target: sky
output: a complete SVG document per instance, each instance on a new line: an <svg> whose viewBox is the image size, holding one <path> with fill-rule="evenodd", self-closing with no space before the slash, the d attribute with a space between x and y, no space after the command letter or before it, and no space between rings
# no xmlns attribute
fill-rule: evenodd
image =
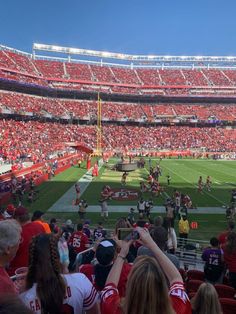
<svg viewBox="0 0 236 314"><path fill-rule="evenodd" d="M157 55L213 55L217 56L236 55L236 0L135 0L82 0L2 0L0 10L0 44L28 52L32 52L32 46L33 42L88 49L132 54Z"/></svg>

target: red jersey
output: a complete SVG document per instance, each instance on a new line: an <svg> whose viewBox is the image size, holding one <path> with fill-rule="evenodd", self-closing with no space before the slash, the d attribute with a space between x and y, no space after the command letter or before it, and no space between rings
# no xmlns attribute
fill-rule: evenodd
<svg viewBox="0 0 236 314"><path fill-rule="evenodd" d="M131 264L125 263L123 266L120 277L119 281L118 286L119 295L122 297L126 296L125 295L127 279L132 266ZM84 274L86 275L86 276L91 282L98 291L101 289L96 285L95 278L95 272L94 265L88 264L84 264L86 265L81 265L79 271Z"/></svg>
<svg viewBox="0 0 236 314"><path fill-rule="evenodd" d="M231 231L226 231L222 232L218 237L218 241L219 240L221 246L222 246L226 243L228 235L230 232Z"/></svg>
<svg viewBox="0 0 236 314"><path fill-rule="evenodd" d="M236 274L236 252L231 253L227 253L229 252L224 248L226 247L223 247L224 256L224 260L226 264L229 271L230 272L235 272Z"/></svg>
<svg viewBox="0 0 236 314"><path fill-rule="evenodd" d="M175 282L170 288L169 293L172 304L172 306L176 314L191 314L192 312L191 305L188 297L185 291L184 286L182 282ZM120 307L120 297L117 289L115 285L113 284L107 284L104 288L101 294L101 314L120 314L122 313Z"/></svg>
<svg viewBox="0 0 236 314"><path fill-rule="evenodd" d="M22 241L20 244L15 257L14 258L10 263L10 264L8 272L11 276L15 274L15 270L20 267L26 267L28 266L29 254L29 248L31 241L33 237L39 234L45 233L45 231L42 225L41 225L36 222L30 222L22 226L22 234L21 232Z"/></svg>
<svg viewBox="0 0 236 314"><path fill-rule="evenodd" d="M71 245L74 249L74 250L77 254L83 251L88 248L89 242L89 240L87 236L81 231L75 231L71 236L69 240L68 245Z"/></svg>
<svg viewBox="0 0 236 314"><path fill-rule="evenodd" d="M16 294L16 290L14 285L12 281L6 271L3 267L0 267L0 296L12 294Z"/></svg>

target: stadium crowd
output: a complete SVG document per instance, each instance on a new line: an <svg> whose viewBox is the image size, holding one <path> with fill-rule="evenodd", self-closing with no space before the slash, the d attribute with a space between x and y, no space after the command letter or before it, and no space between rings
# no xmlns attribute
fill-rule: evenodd
<svg viewBox="0 0 236 314"><path fill-rule="evenodd" d="M31 84L56 88L69 89L90 90L104 89L109 93L137 94L136 95L148 93L150 88L154 89L154 93L163 94L190 94L195 91L208 95L214 94L219 92L226 95L235 94L236 75L234 70L206 69L170 69L160 68L156 69L144 68L125 68L117 66L107 66L64 61L64 62L52 60L33 59L31 55L24 53L17 53L11 50L3 49L0 52L0 77ZM199 87L205 88L199 91ZM223 91L222 87L226 88Z"/></svg>
<svg viewBox="0 0 236 314"><path fill-rule="evenodd" d="M106 120L117 121L121 120L126 121L141 121L139 120L155 121L155 119L172 119L176 118L187 119L192 119L204 121L208 121L208 119L223 121L234 121L236 117L236 107L232 104L225 105L221 104L202 105L198 104L190 105L192 104L155 104L157 105L149 104L116 103L112 102L102 101L102 118ZM54 117L71 117L83 120L89 120L97 117L97 101L71 100L35 96L12 92L0 92L0 107L3 113L7 110L12 113L19 114L29 114L39 116L44 116L48 114Z"/></svg>
<svg viewBox="0 0 236 314"><path fill-rule="evenodd" d="M236 130L218 128L179 127L175 126L166 127L162 126L156 127L148 127L148 133L146 127L134 126L123 126L107 125L103 127L103 150L115 153L116 151L131 152L146 150L180 150L199 149L203 147L207 152L234 152L236 148ZM58 123L31 121L24 121L6 120L0 120L0 157L2 162L16 163L24 161L41 162L50 159L50 156L56 153L70 151L70 149L66 146L65 142L78 142L91 147L95 147L96 141L96 127L70 124L65 125Z"/></svg>
<svg viewBox="0 0 236 314"><path fill-rule="evenodd" d="M129 222L130 215L118 219L113 231L108 233L100 223L92 231L89 221L84 220L74 225L71 220L59 224L55 218L51 219L49 223L44 220L44 212L36 210L30 218L29 210L24 207L7 206L8 216L0 219L0 313L8 314L13 313L11 307L17 304L19 313L46 313L51 314L80 313L84 311L91 314L100 313L123 313L127 314L162 313L198 314L202 313L223 314L234 313L236 300L234 300L236 291L235 263L236 257L236 235L233 222L229 221L229 229L220 233L218 238L211 238L209 247L202 248L202 258L205 263L204 270L181 269L177 252L184 245L187 252L188 242L176 242L176 234L171 221L176 217L170 216L169 207L176 208L177 190L166 206L167 211L164 219L160 216L145 221L140 220ZM186 214L180 210L179 233L185 229ZM130 233L122 233L128 227ZM228 269L228 277L224 276Z"/></svg>

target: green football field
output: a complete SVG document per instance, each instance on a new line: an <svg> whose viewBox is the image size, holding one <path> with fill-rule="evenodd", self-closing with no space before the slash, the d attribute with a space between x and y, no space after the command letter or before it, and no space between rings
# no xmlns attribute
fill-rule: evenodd
<svg viewBox="0 0 236 314"><path fill-rule="evenodd" d="M161 196L153 198L156 205L162 205L166 198L173 195L174 190L177 189L181 192L190 196L192 200L194 207L220 207L228 204L230 199L230 193L232 189L236 187L236 162L232 161L195 160L193 159L163 159L160 163L160 159L152 159L152 167L159 163L162 170L162 175L159 179L160 183L164 190ZM100 194L103 186L107 184L113 188L121 188L121 179L122 173L110 170L103 167L100 172L99 177L96 178L84 193L83 197L87 199L91 205L96 205L100 197ZM144 169L138 169L133 172L130 172L127 178L127 188L139 189L139 185L140 181L146 181L149 171L149 164L147 159ZM199 176L203 176L203 182L205 183L207 175L211 176L212 185L211 192L204 188L202 194L197 191L197 184ZM123 205L122 201L117 201L111 200L110 205ZM125 201L125 204L132 205L137 204L137 201ZM167 185L167 175L171 176L170 186ZM118 160L111 159L109 164L115 164ZM150 198L150 193L144 193L144 198Z"/></svg>
<svg viewBox="0 0 236 314"><path fill-rule="evenodd" d="M154 199L155 205L162 205L167 197L172 195L174 190L177 189L181 192L189 194L192 199L194 207L222 207L229 203L231 190L236 187L236 161L230 161L196 160L192 159L163 159L160 163L162 170L162 175L160 178L160 182L164 189L162 195ZM82 164L82 168L73 167L58 175L51 180L44 183L38 187L38 199L31 205L24 201L25 205L32 211L37 210L47 211L82 175L86 173L85 164ZM190 221L198 221L200 227L196 230L191 230L190 235L191 238L206 240L224 230L226 226L225 214L196 214L192 213L188 216ZM121 188L121 177L122 173L113 171L102 167L99 172L99 176L92 181L82 197L87 199L88 205L97 205L100 198L100 194L103 186L107 184L114 188ZM139 182L146 179L148 175L148 159L146 159L146 168L137 170L128 174L126 188L139 189ZM75 224L78 220L78 213L46 213L46 220L55 217L62 222L68 219L72 219ZM204 190L202 194L197 193L197 182L200 174L203 178L204 183L208 174L212 180L212 187L211 191ZM105 227L112 228L117 218L127 215L124 213L110 213L108 222L105 223ZM111 200L108 205L136 205L138 201L119 201ZM89 213L89 206L88 209L87 218L91 219L93 225L97 223L100 219L99 213ZM167 186L167 177L168 173L171 177L171 185ZM110 159L109 166L116 163L118 159ZM152 167L159 161L159 159L152 159ZM149 193L144 193L144 198L150 197Z"/></svg>

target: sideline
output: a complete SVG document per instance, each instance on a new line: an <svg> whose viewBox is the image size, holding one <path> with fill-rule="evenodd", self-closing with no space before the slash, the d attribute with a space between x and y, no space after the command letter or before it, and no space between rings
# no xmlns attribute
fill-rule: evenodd
<svg viewBox="0 0 236 314"><path fill-rule="evenodd" d="M72 201L76 199L76 193L74 183L73 186L58 199L47 211L48 212L77 212L78 210L78 206L71 204L74 202ZM88 187L91 182L92 182L94 178L92 175L93 166L76 182L79 182L81 191L80 196L82 196L82 195ZM100 170L101 169L103 165L103 161L99 159L99 165L98 170ZM99 206L99 210L100 212L100 208Z"/></svg>

